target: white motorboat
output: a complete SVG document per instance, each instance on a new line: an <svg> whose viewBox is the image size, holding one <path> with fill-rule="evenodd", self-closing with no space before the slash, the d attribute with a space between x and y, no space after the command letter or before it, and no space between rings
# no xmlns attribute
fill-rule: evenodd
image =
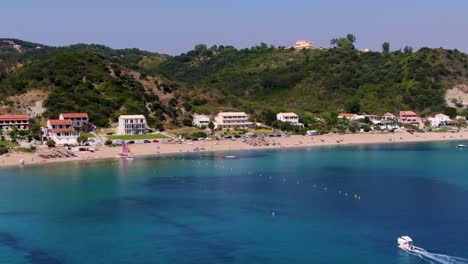
<svg viewBox="0 0 468 264"><path fill-rule="evenodd" d="M402 236L397 239L399 249L400 247L401 249L411 253L423 253L428 252L422 248L414 246L414 244L412 238L408 236Z"/></svg>
<svg viewBox="0 0 468 264"><path fill-rule="evenodd" d="M456 146L458 147L456 148L462 149L466 148L466 145L462 144L460 144Z"/></svg>
<svg viewBox="0 0 468 264"><path fill-rule="evenodd" d="M413 240L408 236L402 236L397 239L398 244L399 245L397 246L406 251L412 251L414 247Z"/></svg>

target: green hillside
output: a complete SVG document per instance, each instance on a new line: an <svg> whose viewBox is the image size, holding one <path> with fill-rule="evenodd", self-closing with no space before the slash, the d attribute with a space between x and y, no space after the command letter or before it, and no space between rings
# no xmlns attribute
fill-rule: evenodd
<svg viewBox="0 0 468 264"><path fill-rule="evenodd" d="M346 105L359 104L361 111L380 113L387 111L397 111L401 109L413 109L419 112L443 111L445 106L444 95L446 88L456 84L465 83L468 78L468 56L456 50L432 49L425 48L413 53L409 47L403 51L381 53L377 52L361 52L355 49L337 48L326 50L304 50L299 52L288 49L273 48L262 45L249 49L237 50L231 47L213 47L208 49L199 45L195 50L172 58L159 65L155 73L160 73L169 78L173 78L207 90L221 90L225 96L238 96L244 107L265 108L317 112L343 110Z"/></svg>
<svg viewBox="0 0 468 264"><path fill-rule="evenodd" d="M193 112L213 113L219 110L238 110L247 111L260 120L273 111L295 111L304 117L326 112L347 111L374 113L394 112L405 109L412 109L422 114L457 111L446 106L444 95L446 90L456 84L468 84L468 55L456 50L434 49L424 48L414 52L408 47L401 51L363 52L354 49L353 41L343 38L335 41L335 47L330 49L296 50L262 45L240 50L230 46L212 46L198 45L192 50L178 56L163 55L135 49L115 50L104 46L81 44L59 48L11 39L0 39L0 103L5 107L14 107L18 102L10 101L10 96L23 94L37 89L47 91L44 117L56 117L60 112L81 111L90 113L91 121L99 126L106 127L120 114L146 114L149 118L149 122L154 128L175 127L189 124ZM13 44L21 45L20 51Z"/></svg>

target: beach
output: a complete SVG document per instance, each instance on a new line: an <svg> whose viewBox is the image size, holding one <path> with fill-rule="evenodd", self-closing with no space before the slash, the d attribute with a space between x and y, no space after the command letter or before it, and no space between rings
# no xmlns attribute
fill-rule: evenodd
<svg viewBox="0 0 468 264"><path fill-rule="evenodd" d="M154 156L170 154L200 152L216 152L240 150L271 149L303 148L327 146L368 144L381 143L425 142L436 141L468 140L468 131L464 131L455 133L438 133L432 132L411 134L406 132L390 134L340 134L313 136L301 136L297 135L286 137L271 137L266 138L268 145L264 144L248 144L239 139L234 141L229 139L202 141L187 141L179 143L174 142L143 144L134 144L130 145L132 154L136 157L145 156ZM0 156L0 167L20 166L20 161L23 160L25 165L40 164L46 164L59 162L78 161L86 162L92 160L106 159L115 158L121 151L121 147L100 146L96 148L95 152L84 151L80 152L75 152L76 157L64 158L56 158L44 159L39 157L40 149L35 153L12 153L7 156Z"/></svg>

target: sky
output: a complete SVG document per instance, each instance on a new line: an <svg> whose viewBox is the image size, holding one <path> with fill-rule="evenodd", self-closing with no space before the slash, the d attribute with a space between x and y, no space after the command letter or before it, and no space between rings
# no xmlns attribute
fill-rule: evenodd
<svg viewBox="0 0 468 264"><path fill-rule="evenodd" d="M329 0L325 1L311 0L174 0L167 1L151 0L0 0L0 38L15 38L48 45L59 46L80 43L90 43L101 44L114 48L135 48L174 55L191 50L196 44L219 45L232 45L238 48L250 47L263 42L277 46L292 46L297 39L313 40L317 46L328 47L331 39L351 33L357 37L356 47L380 51L383 42L389 42L393 51L408 45L416 48L425 47L458 49L468 53L468 0Z"/></svg>

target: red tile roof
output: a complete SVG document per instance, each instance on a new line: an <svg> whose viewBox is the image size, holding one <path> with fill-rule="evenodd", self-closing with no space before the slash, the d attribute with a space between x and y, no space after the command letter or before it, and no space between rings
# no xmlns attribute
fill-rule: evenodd
<svg viewBox="0 0 468 264"><path fill-rule="evenodd" d="M347 113L342 113L338 115L340 116L339 117L351 118L355 116L357 114Z"/></svg>
<svg viewBox="0 0 468 264"><path fill-rule="evenodd" d="M8 115L0 115L0 120L29 120L28 116L26 115L12 115L6 114Z"/></svg>
<svg viewBox="0 0 468 264"><path fill-rule="evenodd" d="M70 120L63 120L55 119L51 119L47 121L51 124L49 125L72 125L72 121Z"/></svg>
<svg viewBox="0 0 468 264"><path fill-rule="evenodd" d="M416 116L416 113L412 111L400 111L400 116L405 115L412 115Z"/></svg>
<svg viewBox="0 0 468 264"><path fill-rule="evenodd" d="M86 113L62 113L63 118L88 118L88 114Z"/></svg>

